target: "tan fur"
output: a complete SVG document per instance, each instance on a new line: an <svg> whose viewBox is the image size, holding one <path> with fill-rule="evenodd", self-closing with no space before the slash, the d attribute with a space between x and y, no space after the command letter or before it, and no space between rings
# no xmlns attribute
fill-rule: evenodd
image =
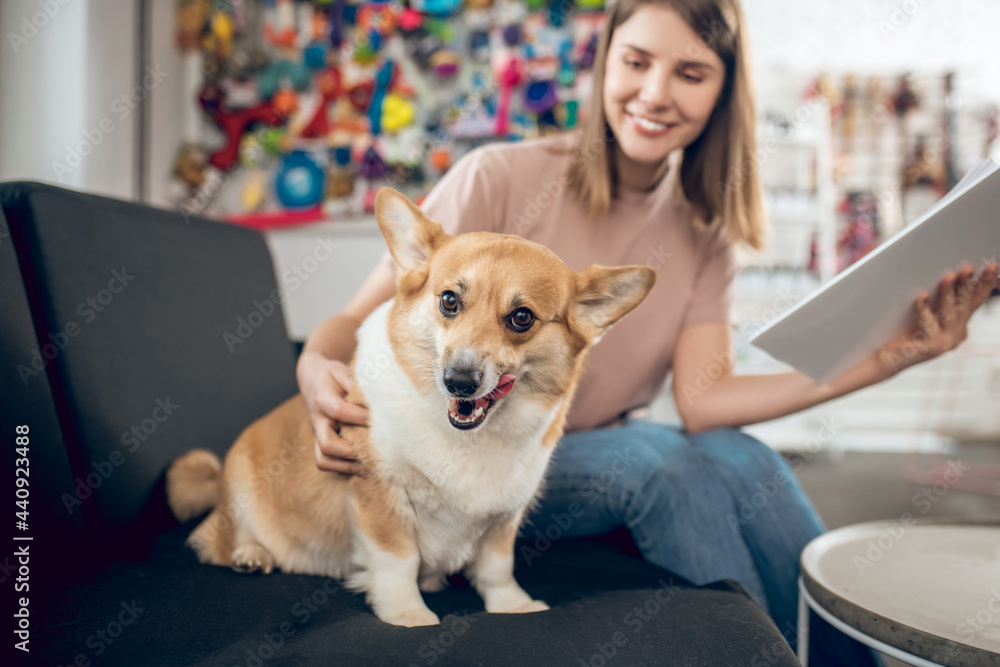
<svg viewBox="0 0 1000 667"><path fill-rule="evenodd" d="M357 527L382 549L397 556L402 557L414 554L418 549L410 533L411 527L406 517L394 509L400 505L399 493L396 489L372 479L358 477L351 480L351 502Z"/></svg>
<svg viewBox="0 0 1000 667"><path fill-rule="evenodd" d="M424 573L415 509L403 480L414 473L399 462L398 448L407 436L392 436L396 449L395 469L386 462L386 443L374 442L371 429L342 423L338 433L352 444L362 472L352 477L318 470L314 458L314 436L303 397L297 394L251 425L235 440L220 473L218 459L208 452L194 451L177 460L167 473L169 505L182 520L215 507L188 539L201 561L249 572L284 571L352 578L347 584L366 590L379 618L405 626L436 623L436 616L419 603L418 578L421 590L437 590L444 576L441 557ZM396 298L387 315L388 340L400 369L419 393L447 405L436 371L462 350L476 350L494 371L516 373L516 389L540 414L555 413L541 440L543 448L553 448L562 435L571 398L584 369L586 353L607 328L639 304L652 286L656 273L647 267L593 268L574 274L548 249L515 236L479 232L450 237L402 196L385 187L375 202L378 222L398 265ZM470 566L471 577L491 611L529 612L548 608L525 595L512 578L514 544L522 518L529 506L502 505L503 488L496 493L500 509L482 509L467 525L484 527L475 544L476 562ZM384 562L413 577L413 587L401 609L394 609L394 580L359 574L350 566L355 535L374 546ZM460 293L468 307L461 317L449 320L429 306L444 289ZM521 335L505 327L505 319L517 307L530 308L538 322ZM369 408L357 374L357 357L349 365L353 386L344 399ZM549 454L544 454L530 479L540 478ZM465 481L477 479L474 458Z"/></svg>
<svg viewBox="0 0 1000 667"><path fill-rule="evenodd" d="M166 489L169 506L176 517L182 521L187 521L204 513L218 504L221 492L222 467L217 455L207 450L193 450L175 462L166 475Z"/></svg>
<svg viewBox="0 0 1000 667"><path fill-rule="evenodd" d="M356 456L363 469L363 474L350 478L349 487L356 526L367 535L382 549L397 556L405 556L416 552L416 546L410 534L409 522L403 514L395 510L402 504L398 489L381 479L376 451L371 442L368 428L343 424L340 430L341 436L354 444ZM347 396L349 401L352 392L359 392L355 388Z"/></svg>
<svg viewBox="0 0 1000 667"><path fill-rule="evenodd" d="M226 457L220 501L204 523L195 530L189 540L203 562L219 565L232 565L234 551L242 544L266 544L278 561L291 571L305 571L303 559L295 556L297 552L316 551L317 546L345 554L350 545L350 525L346 509L347 477L323 472L316 467L312 452L314 439L303 398L297 394L254 423L241 434ZM241 514L254 512L257 534L248 534L241 526ZM179 459L168 474L177 474L176 467L185 459ZM181 499L174 499L171 506L178 504Z"/></svg>
<svg viewBox="0 0 1000 667"><path fill-rule="evenodd" d="M521 520L521 516L499 527L493 534L489 546L502 556L512 556L514 552L514 547L517 535L519 531Z"/></svg>

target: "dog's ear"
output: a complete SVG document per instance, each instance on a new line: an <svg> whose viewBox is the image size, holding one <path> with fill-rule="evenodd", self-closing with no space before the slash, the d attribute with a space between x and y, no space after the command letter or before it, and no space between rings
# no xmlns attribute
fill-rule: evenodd
<svg viewBox="0 0 1000 667"><path fill-rule="evenodd" d="M408 271L427 263L431 253L448 236L440 224L427 218L406 196L389 187L381 187L377 194L375 201L375 215L384 238L398 268L402 271Z"/></svg>
<svg viewBox="0 0 1000 667"><path fill-rule="evenodd" d="M574 317L583 334L595 344L609 328L642 302L656 282L656 272L651 267L637 265L618 267L605 267L597 265L592 265L586 269L575 274L576 284L576 292L574 308Z"/></svg>

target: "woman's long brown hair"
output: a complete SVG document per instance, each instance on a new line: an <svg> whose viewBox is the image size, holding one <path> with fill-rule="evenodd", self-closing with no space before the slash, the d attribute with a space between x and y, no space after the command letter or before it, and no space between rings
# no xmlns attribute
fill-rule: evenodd
<svg viewBox="0 0 1000 667"><path fill-rule="evenodd" d="M614 30L645 4L665 5L674 10L724 63L726 70L725 82L714 109L701 135L683 149L678 184L696 212L696 224L707 228L720 220L730 243L743 243L757 250L762 248L767 226L763 208L756 152L756 110L744 16L738 0L616 0L608 13L607 21L600 39L593 70L593 87L588 116L581 128L568 175L568 188L587 205L592 217L607 212L618 189L613 147L615 139L606 119L603 98L603 91L607 57ZM670 165L668 157L658 171L655 183L665 174Z"/></svg>

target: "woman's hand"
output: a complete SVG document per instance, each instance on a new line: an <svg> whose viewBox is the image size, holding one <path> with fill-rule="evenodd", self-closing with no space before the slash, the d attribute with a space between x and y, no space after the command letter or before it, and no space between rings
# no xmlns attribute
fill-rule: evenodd
<svg viewBox="0 0 1000 667"><path fill-rule="evenodd" d="M338 436L339 424L344 423L367 426L368 409L347 401L343 398L351 388L349 367L341 361L328 359L317 352L304 352L300 357L297 374L315 436L315 455L317 468L350 475L359 473L360 467L356 462L353 444Z"/></svg>
<svg viewBox="0 0 1000 667"><path fill-rule="evenodd" d="M989 297L997 282L998 267L996 262L992 262L976 277L974 267L967 264L957 274L950 272L941 280L933 304L926 292L920 294L915 302L917 323L899 334L880 348L877 354L878 365L886 379L909 367L934 358L956 347L968 337L967 324L972 315Z"/></svg>

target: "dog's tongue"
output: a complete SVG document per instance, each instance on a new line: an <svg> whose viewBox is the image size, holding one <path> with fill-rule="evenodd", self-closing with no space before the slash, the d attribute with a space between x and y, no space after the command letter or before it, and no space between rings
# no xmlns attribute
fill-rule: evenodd
<svg viewBox="0 0 1000 667"><path fill-rule="evenodd" d="M514 374L504 374L499 377L498 385L488 394L475 400L471 409L488 407L490 400L497 400L507 395L513 389L515 378ZM453 409L457 410L459 405L466 402L454 398L450 399Z"/></svg>
<svg viewBox="0 0 1000 667"><path fill-rule="evenodd" d="M500 376L497 387L486 397L496 400L503 397L511 391L514 385L515 379L515 375L507 373Z"/></svg>

